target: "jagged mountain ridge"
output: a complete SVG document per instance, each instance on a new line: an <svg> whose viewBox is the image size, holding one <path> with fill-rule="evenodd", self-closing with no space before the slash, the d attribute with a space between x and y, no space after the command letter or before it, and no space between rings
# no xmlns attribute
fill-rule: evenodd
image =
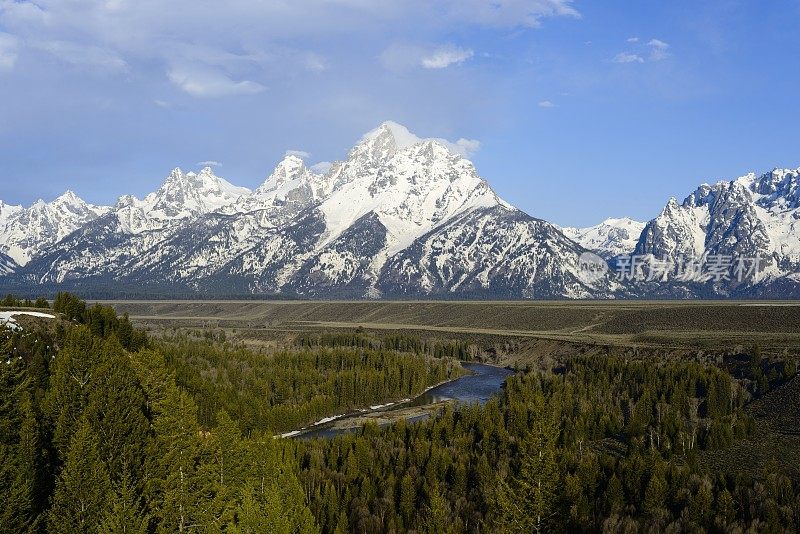
<svg viewBox="0 0 800 534"><path fill-rule="evenodd" d="M0 251L10 257L22 267L49 246L58 242L74 231L109 211L108 207L91 205L81 199L70 190L48 203L40 199L27 209L16 206L0 205Z"/></svg>
<svg viewBox="0 0 800 534"><path fill-rule="evenodd" d="M700 290L711 296L767 296L778 297L797 296L800 265L800 169L777 169L759 176L752 173L735 180L701 185L680 204L674 198L670 199L661 213L647 224L633 252L636 255L648 255L679 264L689 258L730 257L734 263L740 258L747 260L759 258L759 268L741 282L734 275L731 280L718 280L713 283L703 283ZM691 288L692 284L683 284L673 279L672 284Z"/></svg>
<svg viewBox="0 0 800 534"><path fill-rule="evenodd" d="M12 278L27 284L53 284L178 287L189 291L242 292L324 297L331 295L380 297L397 294L423 296L466 293L492 295L500 286L508 296L545 296L553 298L612 294L614 283L609 276L599 281L583 281L576 262L583 249L563 235L558 228L525 215L500 199L467 159L452 151L445 140L418 138L402 126L389 121L364 136L341 162L334 163L326 174L313 173L297 156L287 156L255 192L233 187L206 168L198 174L173 170L159 190L140 200L127 196L56 243L46 247ZM397 283L386 267L390 260L417 249L425 250L423 284ZM464 242L471 239L480 246L434 252L425 242L447 243L456 232ZM446 279L450 272L465 273L459 281ZM487 278L504 275L506 281L493 285ZM478 261L483 268L476 270L475 254L487 256ZM499 230L507 234L499 247Z"/></svg>
<svg viewBox="0 0 800 534"><path fill-rule="evenodd" d="M173 169L159 189L141 200L125 195L113 207L90 206L69 192L50 204L39 203L27 209L0 204L0 228L14 230L0 237L0 272L3 286L59 285L80 288L129 288L216 294L271 294L305 297L422 297L465 296L483 298L611 298L622 297L759 296L769 287L797 295L799 264L791 255L797 248L798 171L780 171L700 187L680 205L673 198L661 214L646 225L630 219L609 219L591 229L559 228L521 212L498 197L473 166L442 139L420 139L399 124L388 122L365 135L344 158L323 174L314 172L297 156L288 155L255 191L233 186L206 167L196 173ZM689 253L769 251L772 269L755 283L740 287L700 288L674 282L659 285L618 282L611 271L598 278L583 274L579 259L588 248L606 259L632 254L675 256ZM25 231L25 224L39 220L47 231Z"/></svg>

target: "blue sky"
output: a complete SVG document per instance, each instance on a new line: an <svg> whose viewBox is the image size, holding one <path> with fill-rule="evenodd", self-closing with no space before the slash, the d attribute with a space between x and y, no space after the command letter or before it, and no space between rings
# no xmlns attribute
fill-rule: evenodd
<svg viewBox="0 0 800 534"><path fill-rule="evenodd" d="M218 161L217 173L235 184L256 188L288 149L309 152L309 164L342 158L361 135L385 120L398 121L420 136L475 140L481 146L470 156L481 173L505 199L531 214L563 225L592 225L609 216L626 215L645 220L657 214L671 195L682 198L700 183L778 167L800 167L800 38L800 1L752 1L414 0L174 1L81 0L0 1L0 200L25 204L54 197L68 188L94 203L111 203L124 192L141 196L156 188L175 165L190 170L203 161Z"/></svg>

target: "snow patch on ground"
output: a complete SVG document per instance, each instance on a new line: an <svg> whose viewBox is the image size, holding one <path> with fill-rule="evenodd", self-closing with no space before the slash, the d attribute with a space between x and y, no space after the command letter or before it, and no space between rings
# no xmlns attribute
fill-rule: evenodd
<svg viewBox="0 0 800 534"><path fill-rule="evenodd" d="M54 319L56 316L47 313L27 311L0 311L0 325L4 325L14 330L22 329L21 328L14 318L14 316L25 315L42 318Z"/></svg>

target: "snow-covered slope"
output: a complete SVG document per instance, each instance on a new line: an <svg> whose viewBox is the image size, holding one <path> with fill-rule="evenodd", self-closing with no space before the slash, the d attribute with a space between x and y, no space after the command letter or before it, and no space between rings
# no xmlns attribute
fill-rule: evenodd
<svg viewBox="0 0 800 534"><path fill-rule="evenodd" d="M707 290L719 295L742 294L772 294L767 286L788 278L794 281L800 269L800 169L776 169L759 177L752 173L732 181L722 181L713 185L703 184L680 204L672 198L659 216L647 224L635 249L636 255L649 255L679 264L687 258L723 257L732 261L735 269L740 259L747 264L742 266L750 268L753 259L759 258L759 269L740 280L738 274L731 280L720 280ZM790 296L780 293L774 296Z"/></svg>
<svg viewBox="0 0 800 534"><path fill-rule="evenodd" d="M621 218L610 218L595 226L584 228L565 227L561 229L565 235L585 248L594 252L606 259L610 259L622 254L631 254L635 247L646 224L626 217Z"/></svg>
<svg viewBox="0 0 800 534"><path fill-rule="evenodd" d="M342 161L335 162L325 174L315 173L297 156L286 156L255 191L235 187L206 168L196 173L173 170L159 189L141 200L125 195L111 208L90 206L69 193L49 204L39 203L25 210L0 204L0 255L0 268L4 285L56 284L109 291L243 293L295 295L305 297L393 297L460 296L518 298L569 298L647 296L796 296L800 290L800 190L797 170L783 170L700 187L680 204L672 198L658 216L645 225L630 219L609 219L592 228L560 228L522 212L500 199L471 163L447 140L419 138L397 123L386 122L361 138ZM617 281L611 273L584 272L587 248L609 260L631 254L670 259L714 255L765 257L763 272L743 285L727 282L706 288L673 279L664 284Z"/></svg>
<svg viewBox="0 0 800 534"><path fill-rule="evenodd" d="M11 205L7 204L0 200L0 230L4 227L7 220L12 216L23 210L22 206L18 205Z"/></svg>
<svg viewBox="0 0 800 534"><path fill-rule="evenodd" d="M253 194L228 184L205 168L198 174L173 171L160 189L142 200L124 196L111 211L44 251L20 275L29 283L67 283L175 287L198 291L276 293L323 296L428 295L462 293L527 297L543 296L556 297L610 295L615 284L607 277L596 281L583 280L576 263L583 249L550 224L529 217L502 200L477 173L474 165L443 140L419 138L400 125L388 121L362 137L343 161L334 163L324 176L310 171L299 157L287 156ZM409 268L408 261L418 262L417 270ZM386 266L403 264L401 272Z"/></svg>
<svg viewBox="0 0 800 534"><path fill-rule="evenodd" d="M17 264L13 259L6 255L0 252L0 277L2 277L14 273L18 268Z"/></svg>
<svg viewBox="0 0 800 534"><path fill-rule="evenodd" d="M623 288L611 278L610 273L594 280L579 268L579 259L584 250L551 224L504 205L497 205L467 211L418 239L411 246L391 258L383 268L380 287L387 294L413 295L418 293L441 294L493 295L504 298L565 298L613 297L614 292Z"/></svg>
<svg viewBox="0 0 800 534"><path fill-rule="evenodd" d="M1 229L0 234L0 251L13 258L16 263L23 266L47 247L59 241L87 223L108 212L109 208L89 204L78 197L70 190L49 203L39 200L27 209L16 207L6 207L8 214L0 218Z"/></svg>
<svg viewBox="0 0 800 534"><path fill-rule="evenodd" d="M185 226L194 224L197 218L225 207L250 194L248 189L234 186L214 174L207 166L197 173L174 169L166 178L159 189L140 200L130 195L122 196L115 206L62 241L43 250L26 272L28 280L35 283L52 282L60 283L72 279L122 277L129 273L132 267L144 261L158 261L165 256L158 251L162 243Z"/></svg>
<svg viewBox="0 0 800 534"><path fill-rule="evenodd" d="M159 189L141 200L129 195L120 198L113 210L115 216L120 222L123 232L134 234L149 231L163 229L179 220L184 220L200 214L209 213L223 208L250 194L250 189L234 186L225 180L215 175L210 167L205 167L199 173L189 172L185 173L179 168L175 168L167 177Z"/></svg>

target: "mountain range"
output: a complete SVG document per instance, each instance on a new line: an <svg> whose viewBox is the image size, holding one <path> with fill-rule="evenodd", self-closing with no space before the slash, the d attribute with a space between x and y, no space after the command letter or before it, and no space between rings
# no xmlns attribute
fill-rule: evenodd
<svg viewBox="0 0 800 534"><path fill-rule="evenodd" d="M197 172L171 171L158 190L141 199L126 194L113 206L93 206L69 191L48 204L40 200L27 208L0 203L0 289L33 291L60 288L111 295L249 295L309 298L506 298L793 297L800 295L800 194L800 170L779 170L700 187L681 203L672 198L658 216L646 223L625 218L608 220L592 228L561 228L518 210L499 197L468 160L444 140L419 138L398 123L387 122L365 135L346 156L323 173L314 172L298 156L288 155L255 191L233 186L207 167ZM674 269L652 276L654 265L678 265L689 257L706 259L719 256L758 258L761 263L744 281L732 275L687 279ZM642 279L615 271L622 257L641 256ZM586 257L600 262L600 270L586 270Z"/></svg>

